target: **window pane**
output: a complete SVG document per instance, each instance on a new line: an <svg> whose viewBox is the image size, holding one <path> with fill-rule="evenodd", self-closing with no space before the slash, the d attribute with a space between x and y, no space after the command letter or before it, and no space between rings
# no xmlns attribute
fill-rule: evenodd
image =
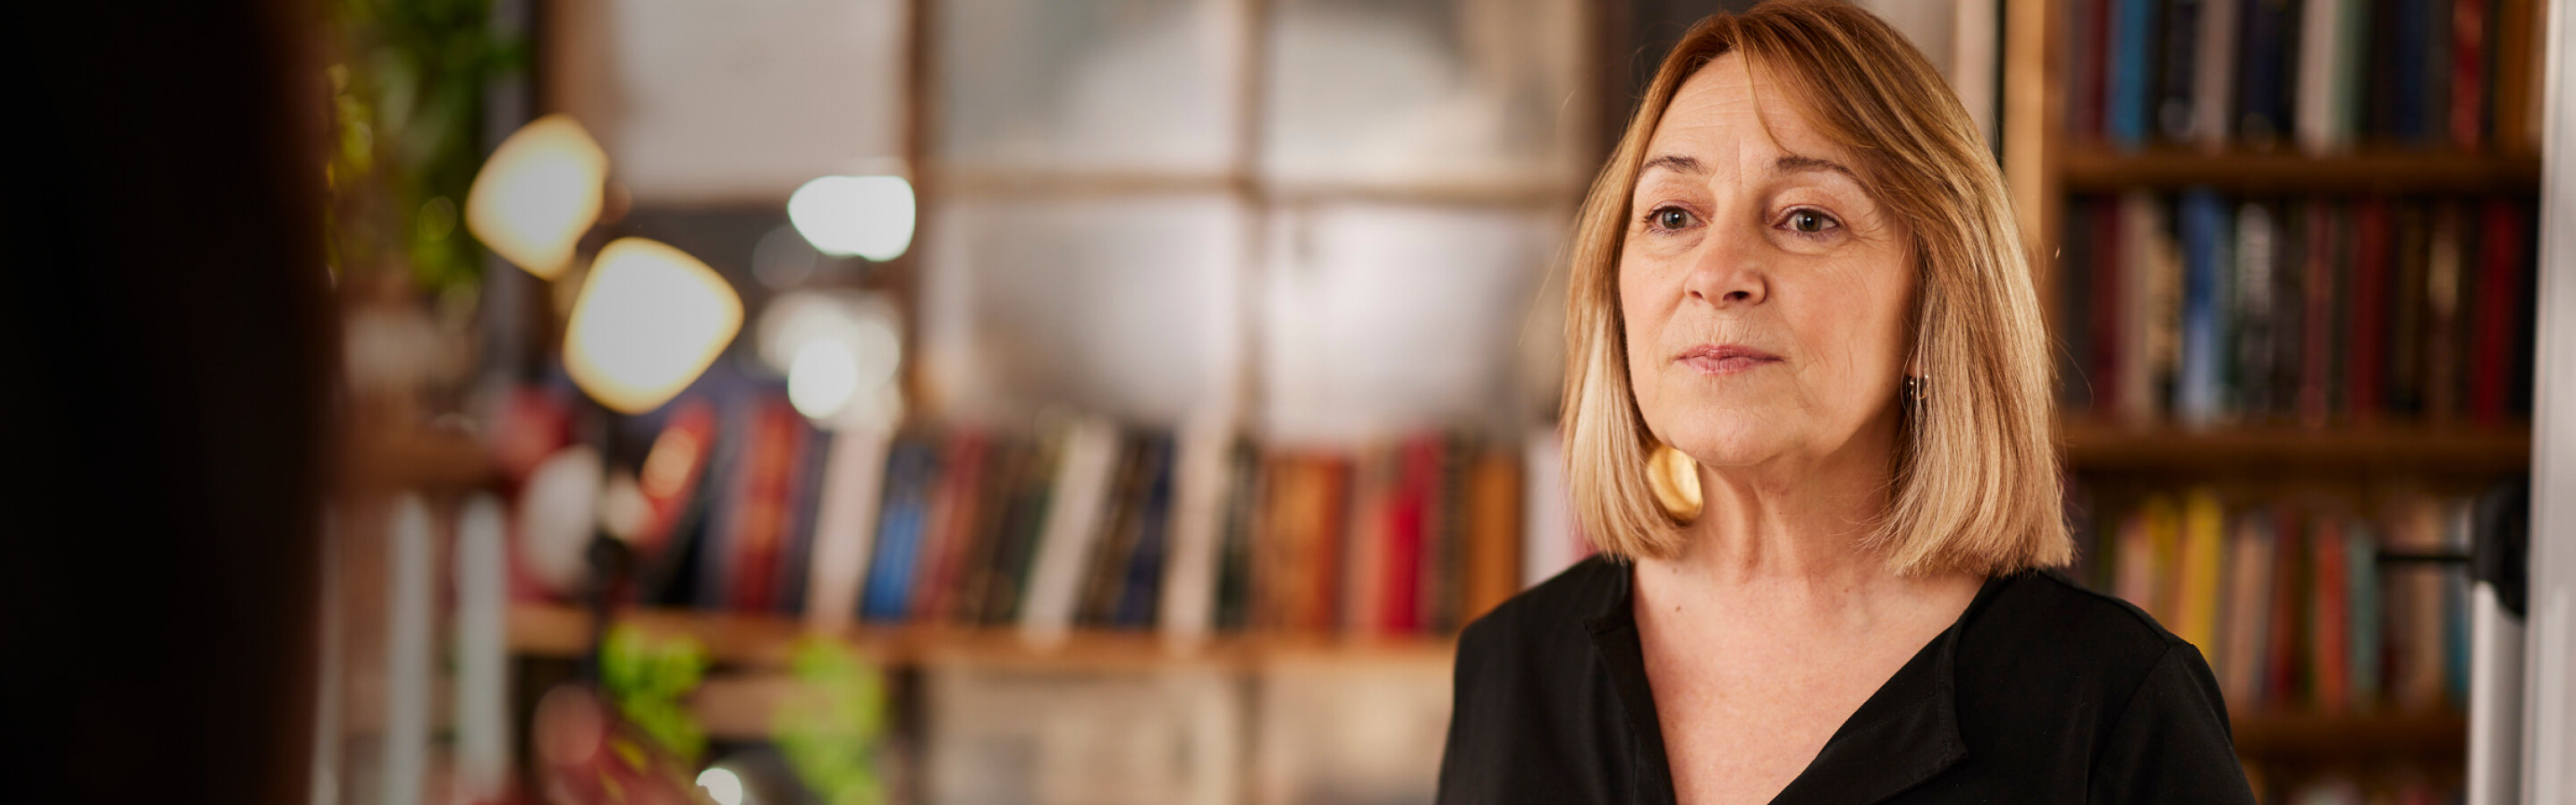
<svg viewBox="0 0 2576 805"><path fill-rule="evenodd" d="M1516 210L1349 204L1278 212L1270 221L1270 264L1264 280L1263 383L1266 428L1271 437L1294 441L1340 442L1386 436L1411 428L1466 423L1517 425L1523 377L1532 372L1522 354L1531 347L1551 365L1558 338L1532 304L1563 225L1561 216Z"/></svg>
<svg viewBox="0 0 2576 805"><path fill-rule="evenodd" d="M905 11L898 0L769 0L757 3L708 3L697 0L585 0L561 4L560 34L549 42L552 87L560 104L593 130L611 156L613 173L641 203L691 204L715 201L782 200L805 181L826 174L898 170L904 114Z"/></svg>
<svg viewBox="0 0 2576 805"><path fill-rule="evenodd" d="M1153 423L1174 424L1205 406L1219 405L1235 386L1239 337L1238 284L1247 225L1239 204L1226 196L1062 201L981 200L952 202L936 209L933 239L924 253L922 363L939 413L974 416L1024 412L1052 402Z"/></svg>
<svg viewBox="0 0 2576 805"><path fill-rule="evenodd" d="M940 157L958 167L975 170L1018 169L1093 172L1210 173L1229 170L1236 150L1242 17L1239 5L1221 0L943 0L938 9L940 119L935 140Z"/></svg>
<svg viewBox="0 0 2576 805"><path fill-rule="evenodd" d="M1577 95L1582 24L1580 7L1570 0L1445 1L1390 3L1373 0L1280 0L1273 11L1266 93L1263 169L1269 179L1284 183L1437 184L1555 184L1580 179L1580 133L1590 120Z"/></svg>

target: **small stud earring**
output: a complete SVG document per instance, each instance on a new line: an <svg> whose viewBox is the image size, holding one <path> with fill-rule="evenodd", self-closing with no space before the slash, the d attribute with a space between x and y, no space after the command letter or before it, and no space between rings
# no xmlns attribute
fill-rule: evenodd
<svg viewBox="0 0 2576 805"><path fill-rule="evenodd" d="M1904 377L1903 394L1905 399L1914 403L1922 403L1928 399L1929 391L1929 378L1917 375L1908 375Z"/></svg>
<svg viewBox="0 0 2576 805"><path fill-rule="evenodd" d="M1693 522L1701 513L1704 502L1694 459L1667 444L1658 443L1648 458L1645 469L1650 488L1657 502L1668 516L1684 525Z"/></svg>

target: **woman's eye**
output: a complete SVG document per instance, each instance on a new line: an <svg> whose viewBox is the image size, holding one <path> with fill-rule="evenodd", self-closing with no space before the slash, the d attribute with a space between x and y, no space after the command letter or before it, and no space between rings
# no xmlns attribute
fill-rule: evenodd
<svg viewBox="0 0 2576 805"><path fill-rule="evenodd" d="M1689 213L1678 208L1666 207L1652 211L1649 216L1649 221L1657 230L1677 230L1688 226L1691 220Z"/></svg>
<svg viewBox="0 0 2576 805"><path fill-rule="evenodd" d="M1813 209L1801 209L1790 212L1786 223L1793 231L1804 234L1816 234L1824 232L1838 224L1829 216Z"/></svg>

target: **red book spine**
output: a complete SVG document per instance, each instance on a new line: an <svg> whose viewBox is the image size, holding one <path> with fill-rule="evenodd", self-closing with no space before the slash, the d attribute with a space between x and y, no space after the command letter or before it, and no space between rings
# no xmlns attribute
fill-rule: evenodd
<svg viewBox="0 0 2576 805"><path fill-rule="evenodd" d="M2077 107L2074 111L2075 129L2079 140L2099 143L2102 139L2104 112L2107 96L2105 83L2111 4L2105 0L2078 0L2083 10L2077 17L2084 28L2075 34L2083 44L2076 52Z"/></svg>
<svg viewBox="0 0 2576 805"><path fill-rule="evenodd" d="M2468 397L2471 420L2481 425L2500 425L2508 412L2521 297L2519 278L2524 240L2520 219L2511 202L2501 199L2488 199L2481 214L2474 322L2472 335Z"/></svg>
<svg viewBox="0 0 2576 805"><path fill-rule="evenodd" d="M978 508L987 504L981 489L987 448L986 440L980 433L964 432L952 438L947 466L942 469L940 484L934 492L934 511L923 532L925 544L919 554L909 615L916 621L942 620L948 616L963 561L975 534Z"/></svg>
<svg viewBox="0 0 2576 805"><path fill-rule="evenodd" d="M764 402L758 416L750 481L745 502L729 587L728 608L738 611L763 611L770 609L775 592L776 567L783 548L795 467L801 466L801 442L796 431L798 414L783 402Z"/></svg>
<svg viewBox="0 0 2576 805"><path fill-rule="evenodd" d="M2374 197L2361 203L2355 214L2351 304L2346 359L2346 409L2358 420L2376 419L2382 411L2388 353L2388 277L2393 261L2393 217L2387 200Z"/></svg>
<svg viewBox="0 0 2576 805"><path fill-rule="evenodd" d="M2482 128L2485 122L2486 46L2487 0L2452 0L2451 29L2453 33L2448 118L2451 137L2455 145L2464 151L2477 152L2483 144Z"/></svg>
<svg viewBox="0 0 2576 805"><path fill-rule="evenodd" d="M2264 653L2268 666L2265 670L2258 703L2277 704L2292 701L2300 687L2300 649L2306 638L2300 631L2302 606L2307 600L2304 587L2306 553L2301 538L2302 522L2292 506L2278 506L2274 567L2269 608L2270 624L2266 636L2270 644Z"/></svg>
<svg viewBox="0 0 2576 805"><path fill-rule="evenodd" d="M1341 551L1356 472L1348 458L1328 457L1317 461L1314 476L1318 485L1317 493L1322 504L1319 516L1312 521L1315 528L1306 547L1310 551L1308 569L1311 574L1306 580L1310 590L1309 608L1304 624L1307 631L1319 633L1331 631L1339 620L1336 610L1339 599L1337 593L1343 576Z"/></svg>
<svg viewBox="0 0 2576 805"><path fill-rule="evenodd" d="M2335 212L2327 203L2319 202L2307 206L2306 239L2302 287L2304 294L2297 408L2300 420L2311 425L2323 425L2330 413L2329 379L2335 350L2333 325L2336 294L2335 247L2340 242Z"/></svg>
<svg viewBox="0 0 2576 805"><path fill-rule="evenodd" d="M2120 291L2126 286L2120 270L2123 263L2120 236L2123 230L2119 204L2106 198L2096 200L2087 206L2093 246L2088 252L2091 292L2089 317L2091 328L2091 372L2087 380L2093 384L2092 401L2098 415L2115 411L2123 393L2121 386L2123 361L2130 358L2120 349L2125 331L2124 316L2131 300Z"/></svg>
<svg viewBox="0 0 2576 805"><path fill-rule="evenodd" d="M1420 582L1430 498L1438 474L1437 457L1432 445L1420 438L1409 440L1402 446L1398 479L1387 510L1389 519L1386 537L1385 595L1380 599L1383 608L1379 622L1388 634L1411 634L1420 631Z"/></svg>
<svg viewBox="0 0 2576 805"><path fill-rule="evenodd" d="M2313 640L2309 659L2312 665L2314 702L2327 712L2343 712L2351 703L2349 570L2347 564L2347 549L2340 524L2330 515L2315 519L2309 542L2314 560L2315 608L2310 617Z"/></svg>

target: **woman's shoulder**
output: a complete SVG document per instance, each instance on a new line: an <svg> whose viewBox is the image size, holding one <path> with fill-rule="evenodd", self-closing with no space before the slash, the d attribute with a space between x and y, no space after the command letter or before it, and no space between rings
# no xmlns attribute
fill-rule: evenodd
<svg viewBox="0 0 2576 805"><path fill-rule="evenodd" d="M1460 634L1461 660L1559 652L1569 643L1587 643L1593 622L1626 606L1627 566L1594 554L1578 562L1550 578L1515 595L1472 622Z"/></svg>
<svg viewBox="0 0 2576 805"><path fill-rule="evenodd" d="M2026 571L1996 580L1997 587L1959 634L1958 652L1963 676L2013 688L2035 683L2063 689L2074 688L2108 699L2124 699L2139 688L2160 665L2176 662L2205 669L2199 651L2131 602L2085 588L2053 571Z"/></svg>

